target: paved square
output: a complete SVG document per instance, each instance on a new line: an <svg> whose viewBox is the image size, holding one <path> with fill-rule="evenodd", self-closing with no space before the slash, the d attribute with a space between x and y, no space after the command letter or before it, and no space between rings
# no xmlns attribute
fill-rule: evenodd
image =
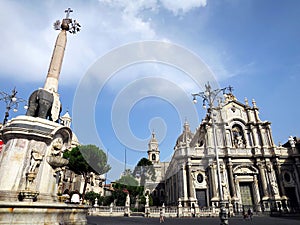
<svg viewBox="0 0 300 225"><path fill-rule="evenodd" d="M102 217L88 216L88 225L136 225L145 224L149 225L160 224L158 218L153 218L131 217ZM261 216L257 217L253 217L253 221L248 220L244 220L240 217L229 218L229 225L249 225L253 224L258 225L300 225L300 217L288 218L277 218L265 216ZM220 223L219 218L166 218L165 223L163 224L170 225L191 225L195 224L204 225L219 225Z"/></svg>

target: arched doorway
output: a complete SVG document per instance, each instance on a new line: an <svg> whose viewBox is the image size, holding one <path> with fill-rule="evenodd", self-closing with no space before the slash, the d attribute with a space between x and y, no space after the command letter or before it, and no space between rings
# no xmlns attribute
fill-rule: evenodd
<svg viewBox="0 0 300 225"><path fill-rule="evenodd" d="M235 182L235 186L237 194L237 198L235 203L237 212L242 212L243 210L247 210L250 208L254 210L255 211L261 211L260 206L260 197L258 183L257 179L258 171L256 168L250 165L238 165L240 166L236 166L233 170Z"/></svg>

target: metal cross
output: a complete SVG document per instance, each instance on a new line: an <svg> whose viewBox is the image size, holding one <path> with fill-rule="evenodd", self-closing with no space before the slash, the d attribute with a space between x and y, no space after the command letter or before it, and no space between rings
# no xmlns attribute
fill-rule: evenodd
<svg viewBox="0 0 300 225"><path fill-rule="evenodd" d="M232 86L229 85L228 89L231 94L232 94L233 89L234 90Z"/></svg>
<svg viewBox="0 0 300 225"><path fill-rule="evenodd" d="M69 8L65 10L66 15L66 19L68 19L71 12L72 12L74 11L70 8Z"/></svg>

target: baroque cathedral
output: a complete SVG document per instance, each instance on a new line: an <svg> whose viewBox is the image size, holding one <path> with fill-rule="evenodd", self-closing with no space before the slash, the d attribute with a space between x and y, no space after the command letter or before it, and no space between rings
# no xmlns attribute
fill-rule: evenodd
<svg viewBox="0 0 300 225"><path fill-rule="evenodd" d="M167 205L176 205L181 204L187 207L198 207L203 208L207 207L218 208L220 204L220 195L230 212L240 212L251 207L255 212L278 211L289 212L299 208L300 196L300 140L290 137L284 145L276 146L272 138L271 123L267 121L261 121L258 108L254 99L251 106L246 98L244 103L239 102L233 94L224 94L224 102L214 109L212 114L209 108L205 117L194 133L190 129L189 124L185 121L182 134L177 139L172 157L170 162L160 162L158 144L154 132L148 146L148 159L153 163L157 176L155 182L147 181L145 188L155 198ZM216 150L218 154L216 158Z"/></svg>

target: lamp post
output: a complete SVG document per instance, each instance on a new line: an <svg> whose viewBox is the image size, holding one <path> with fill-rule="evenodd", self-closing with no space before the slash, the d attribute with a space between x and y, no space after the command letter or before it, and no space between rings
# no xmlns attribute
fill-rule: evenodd
<svg viewBox="0 0 300 225"><path fill-rule="evenodd" d="M205 90L206 91L193 94L192 93L194 103L197 103L197 97L201 97L203 100L203 108L206 108L206 104L208 104L209 108L208 110L209 114L209 118L211 119L212 123L213 137L214 149L216 157L217 171L218 185L220 202L219 207L220 205L220 211L219 215L221 223L219 224L224 225L228 224L228 217L226 207L226 203L224 200L221 179L220 165L219 154L217 146L216 131L215 124L215 120L213 117L216 115L212 112L215 110L220 110L221 108L221 104L219 104L218 108L214 108L214 103L218 96L221 92L225 94L227 89L230 93L231 93L233 89L231 86L220 89L218 89L212 90L212 89L209 83L208 82L205 86Z"/></svg>
<svg viewBox="0 0 300 225"><path fill-rule="evenodd" d="M24 102L25 104L24 108L26 109L28 108L26 104L27 102L27 101L21 98L17 97L17 92L15 88L14 87L11 94L8 94L5 92L0 91L0 101L4 101L6 104L6 109L4 118L3 122L3 126L8 120L9 114L9 112L12 108L14 112L17 112L18 110L19 103Z"/></svg>

